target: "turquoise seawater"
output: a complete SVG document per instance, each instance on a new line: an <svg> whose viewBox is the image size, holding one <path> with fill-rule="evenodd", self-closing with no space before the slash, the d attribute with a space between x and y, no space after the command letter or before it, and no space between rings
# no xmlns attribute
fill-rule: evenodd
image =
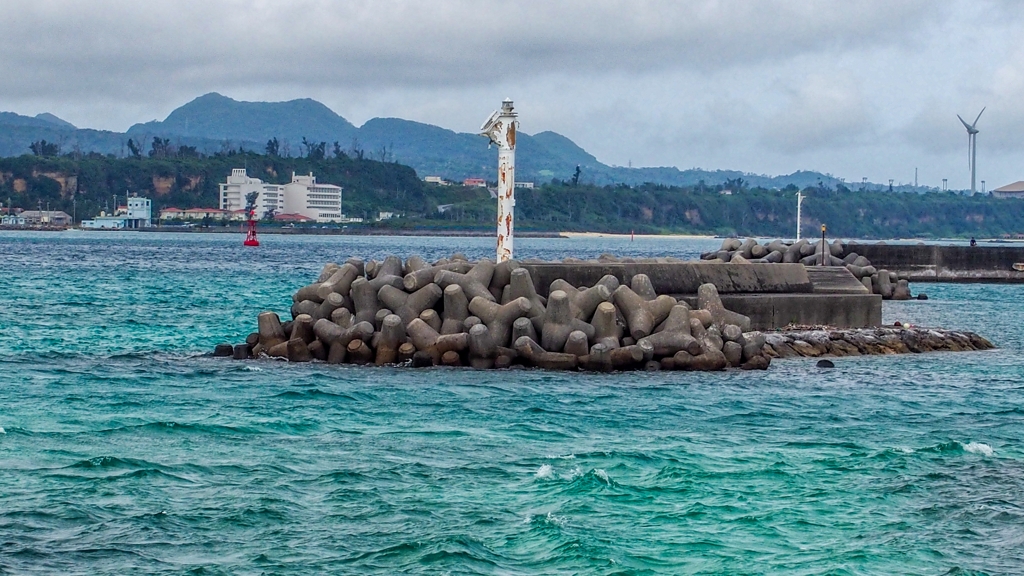
<svg viewBox="0 0 1024 576"><path fill-rule="evenodd" d="M767 372L577 374L525 371L410 370L216 359L204 355L219 341L241 341L264 308L287 314L291 292L315 277L324 261L395 254L434 258L459 250L474 257L491 255L493 242L485 239L262 236L260 249L244 249L240 236L69 232L0 234L0 574L1024 574L1024 286L916 284L931 300L885 304L884 321L973 329L1001 346L995 351L842 359L829 372L815 368L813 360L776 361ZM694 256L719 242L694 240L517 239L519 256L550 258L601 254Z"/></svg>

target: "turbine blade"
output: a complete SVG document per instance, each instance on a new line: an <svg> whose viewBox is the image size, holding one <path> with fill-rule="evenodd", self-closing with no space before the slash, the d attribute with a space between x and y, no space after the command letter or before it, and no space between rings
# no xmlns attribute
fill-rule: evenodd
<svg viewBox="0 0 1024 576"><path fill-rule="evenodd" d="M968 131L970 131L972 127L965 122L962 117L958 114L957 117Z"/></svg>
<svg viewBox="0 0 1024 576"><path fill-rule="evenodd" d="M973 125L972 123L972 127L976 126L977 123L983 113L987 107L983 107L982 111L980 112L979 113L975 121Z"/></svg>

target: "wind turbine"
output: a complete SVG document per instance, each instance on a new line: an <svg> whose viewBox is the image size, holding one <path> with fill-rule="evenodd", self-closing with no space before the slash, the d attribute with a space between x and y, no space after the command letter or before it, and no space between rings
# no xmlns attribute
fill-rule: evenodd
<svg viewBox="0 0 1024 576"><path fill-rule="evenodd" d="M960 115L956 115L968 132L968 156L971 173L971 195L973 196L976 191L976 135L980 132L975 126L986 108L984 106L982 110L978 115L973 124L968 124Z"/></svg>

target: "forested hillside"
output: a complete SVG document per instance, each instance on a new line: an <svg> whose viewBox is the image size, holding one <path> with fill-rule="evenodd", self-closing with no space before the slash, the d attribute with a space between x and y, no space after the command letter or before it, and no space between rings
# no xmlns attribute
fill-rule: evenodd
<svg viewBox="0 0 1024 576"><path fill-rule="evenodd" d="M51 209L72 213L74 205L79 219L93 216L129 192L153 198L155 207L217 207L219 187L233 168L246 168L250 175L276 184L289 181L293 173L314 173L319 182L343 186L343 211L350 216L372 219L379 211L397 212L403 217L374 226L449 228L491 230L496 214L495 202L486 189L425 184L409 166L351 156L344 151L315 147L303 158L232 151L205 156L185 147L176 149L157 139L148 153L126 158L98 155L26 156L0 159L0 202L31 210L48 202ZM795 230L796 186L774 191L749 186L740 178L721 184L677 187L649 184L637 186L597 186L556 179L535 189L517 189L516 218L519 229L654 233L695 233L792 237ZM918 237L993 237L1024 232L1024 200L998 200L986 195L969 197L950 192L922 194L858 190L820 185L803 188L803 235L816 236L821 222L828 225L830 236L869 238Z"/></svg>
<svg viewBox="0 0 1024 576"><path fill-rule="evenodd" d="M224 182L233 168L246 168L251 176L273 183L289 182L293 172L304 174L312 172L319 182L337 184L344 188L344 210L349 215L367 217L380 206L400 205L418 212L435 209L424 192L424 186L412 169L403 165L349 157L342 153L338 157L296 158L232 151L207 157L197 155L192 151L177 150L137 157L121 158L91 154L77 158L72 155L53 157L31 156L0 158L0 201L30 210L49 202L50 209L71 212L76 208L79 219L91 217L113 204L115 194L123 204L126 192L152 198L155 209L167 207L217 207L219 203L219 183Z"/></svg>

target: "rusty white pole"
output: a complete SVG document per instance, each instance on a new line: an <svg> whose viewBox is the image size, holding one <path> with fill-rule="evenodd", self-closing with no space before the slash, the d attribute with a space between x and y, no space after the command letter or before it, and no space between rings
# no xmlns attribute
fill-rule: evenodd
<svg viewBox="0 0 1024 576"><path fill-rule="evenodd" d="M801 237L801 207L803 196L799 190L797 193L797 212L796 235L796 240L799 241Z"/></svg>
<svg viewBox="0 0 1024 576"><path fill-rule="evenodd" d="M512 100L505 98L500 111L495 111L481 128L481 135L488 137L491 144L498 146L498 177L497 198L498 202L497 219L497 242L496 263L513 259L514 223L514 186L516 130L518 126Z"/></svg>

